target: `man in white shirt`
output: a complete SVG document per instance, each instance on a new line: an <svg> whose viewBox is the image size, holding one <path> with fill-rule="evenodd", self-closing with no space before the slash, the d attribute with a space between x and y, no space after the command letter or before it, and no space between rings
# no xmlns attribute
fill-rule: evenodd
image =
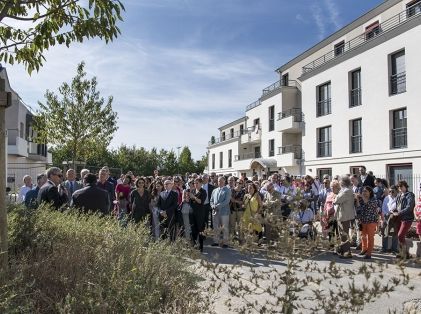
<svg viewBox="0 0 421 314"><path fill-rule="evenodd" d="M21 203L24 202L26 193L31 190L33 186L32 184L32 180L31 176L27 175L26 174L23 178L23 181L24 185L20 188L18 196L17 203Z"/></svg>
<svg viewBox="0 0 421 314"><path fill-rule="evenodd" d="M383 201L382 206L382 248L380 252L384 253L388 251L389 243L389 234L392 239L392 244L391 249L392 253L398 253L398 242L397 231L393 232L389 232L393 226L394 222L389 220L392 214L397 208L397 201L398 189L396 186L392 185L389 190L389 195L387 195Z"/></svg>

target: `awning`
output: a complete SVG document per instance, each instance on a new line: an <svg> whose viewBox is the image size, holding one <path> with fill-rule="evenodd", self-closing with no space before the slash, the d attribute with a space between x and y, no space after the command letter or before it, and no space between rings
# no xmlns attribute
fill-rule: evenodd
<svg viewBox="0 0 421 314"><path fill-rule="evenodd" d="M264 168L275 168L277 167L277 163L276 159L268 158L260 158L256 159L253 159L251 162L250 167L251 169L259 167Z"/></svg>

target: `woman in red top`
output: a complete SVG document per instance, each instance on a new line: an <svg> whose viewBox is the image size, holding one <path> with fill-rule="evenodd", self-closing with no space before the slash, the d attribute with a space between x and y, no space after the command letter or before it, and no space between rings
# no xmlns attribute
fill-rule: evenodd
<svg viewBox="0 0 421 314"><path fill-rule="evenodd" d="M116 202L118 205L118 211L117 215L119 220L123 220L125 219L127 214L130 210L129 206L130 202L129 203L130 198L131 188L132 179L130 175L126 175L123 180L123 183L119 184L117 184L117 186L115 190L116 194Z"/></svg>

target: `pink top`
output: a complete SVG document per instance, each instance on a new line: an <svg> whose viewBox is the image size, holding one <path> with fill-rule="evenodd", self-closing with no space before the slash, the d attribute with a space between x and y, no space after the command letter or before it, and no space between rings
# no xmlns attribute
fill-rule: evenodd
<svg viewBox="0 0 421 314"><path fill-rule="evenodd" d="M129 185L118 184L116 188L117 198L117 200L119 200L123 197L127 200L125 201L129 201L129 197L130 195L131 189Z"/></svg>

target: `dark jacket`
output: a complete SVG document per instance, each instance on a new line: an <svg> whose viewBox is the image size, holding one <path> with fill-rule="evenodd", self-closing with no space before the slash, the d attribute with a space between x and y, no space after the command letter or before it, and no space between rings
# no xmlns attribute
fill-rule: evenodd
<svg viewBox="0 0 421 314"><path fill-rule="evenodd" d="M397 202L397 207L399 218L403 221L413 221L414 219L415 196L415 195L411 192L407 192L403 194L402 193L398 195Z"/></svg>
<svg viewBox="0 0 421 314"><path fill-rule="evenodd" d="M166 212L169 221L171 221L178 207L178 196L177 192L171 190L168 195L166 199L163 198L162 195L159 196L158 203L157 207ZM164 191L165 192L160 192L162 193L166 192Z"/></svg>
<svg viewBox="0 0 421 314"><path fill-rule="evenodd" d="M360 177L360 179L362 187L369 186L373 188L375 187L374 181L374 177L369 174L367 174L365 179L363 182Z"/></svg>
<svg viewBox="0 0 421 314"><path fill-rule="evenodd" d="M103 214L108 214L110 207L110 202L108 193L104 189L99 188L95 185L87 185L87 186L73 193L71 205L81 209L86 213L90 211L95 212L100 212Z"/></svg>
<svg viewBox="0 0 421 314"><path fill-rule="evenodd" d="M113 207L113 202L115 199L115 187L112 182L108 181L105 181L103 185L99 180L97 183L97 187L103 189L108 192L110 201L110 208Z"/></svg>
<svg viewBox="0 0 421 314"><path fill-rule="evenodd" d="M24 202L26 206L26 207L34 209L35 207L36 209L38 205L37 203L37 199L40 189L41 188L37 186L37 187L27 192L25 196L25 200Z"/></svg>
<svg viewBox="0 0 421 314"><path fill-rule="evenodd" d="M66 205L68 198L64 191L60 192L59 191L59 187L55 186L53 182L49 180L41 187L38 194L37 201L38 204L45 203L51 204L56 210L60 209L63 205ZM65 189L62 187L60 187L60 189Z"/></svg>

